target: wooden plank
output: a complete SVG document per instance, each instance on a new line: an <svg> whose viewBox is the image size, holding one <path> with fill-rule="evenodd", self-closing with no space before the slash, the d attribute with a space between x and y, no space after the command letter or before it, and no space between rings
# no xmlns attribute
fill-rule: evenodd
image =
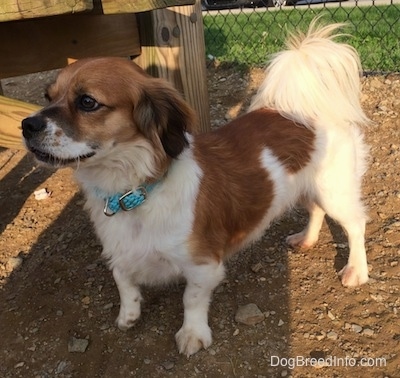
<svg viewBox="0 0 400 378"><path fill-rule="evenodd" d="M195 0L102 0L102 6L104 14L125 13L134 13L147 11L157 9L175 6L188 5L193 5L195 2Z"/></svg>
<svg viewBox="0 0 400 378"><path fill-rule="evenodd" d="M80 59L85 57L98 56L135 56L140 54L140 44L135 14L103 15L79 14L81 15L68 15L29 20L24 20L4 23L0 23L0 79L15 76L58 68L67 65L68 58Z"/></svg>
<svg viewBox="0 0 400 378"><path fill-rule="evenodd" d="M0 21L7 21L32 18L47 16L81 12L91 10L93 7L93 0L76 0L72 1L66 0L0 0Z"/></svg>
<svg viewBox="0 0 400 378"><path fill-rule="evenodd" d="M0 96L0 147L23 149L21 130L21 121L31 114L39 110L39 106L30 104L17 100L11 99L6 97Z"/></svg>
<svg viewBox="0 0 400 378"><path fill-rule="evenodd" d="M175 7L138 14L138 19L141 38L142 54L134 60L149 73L154 76L162 77L170 81L181 92L197 113L199 118L199 124L196 131L201 132L210 130L210 118L206 72L204 34L200 0L193 6Z"/></svg>

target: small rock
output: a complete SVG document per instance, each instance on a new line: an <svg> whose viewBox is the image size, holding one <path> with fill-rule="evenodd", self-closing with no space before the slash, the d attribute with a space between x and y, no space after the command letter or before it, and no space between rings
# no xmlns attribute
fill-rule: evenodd
<svg viewBox="0 0 400 378"><path fill-rule="evenodd" d="M67 361L60 361L55 371L57 375L58 374L59 374L63 372L69 364Z"/></svg>
<svg viewBox="0 0 400 378"><path fill-rule="evenodd" d="M254 273L258 273L262 268L263 266L260 262L255 264L251 267L251 269Z"/></svg>
<svg viewBox="0 0 400 378"><path fill-rule="evenodd" d="M90 297L86 296L87 297L82 298L81 302L86 305L90 304L91 300Z"/></svg>
<svg viewBox="0 0 400 378"><path fill-rule="evenodd" d="M328 332L326 336L327 336L328 339L333 340L337 340L338 336L339 335L335 332L333 331L329 331L331 332Z"/></svg>
<svg viewBox="0 0 400 378"><path fill-rule="evenodd" d="M387 215L386 214L381 212L377 212L378 216L382 219L386 219L387 217Z"/></svg>
<svg viewBox="0 0 400 378"><path fill-rule="evenodd" d="M95 270L96 269L98 264L96 263L98 262L94 263L93 263L86 266L86 269L90 271L93 270Z"/></svg>
<svg viewBox="0 0 400 378"><path fill-rule="evenodd" d="M219 294L224 292L225 288L224 289L224 285L221 285L217 286L217 287L214 292L215 294Z"/></svg>
<svg viewBox="0 0 400 378"><path fill-rule="evenodd" d="M71 353L75 352L80 353L84 353L86 350L89 344L89 340L85 339L80 339L73 337L69 340L68 345L68 351Z"/></svg>
<svg viewBox="0 0 400 378"><path fill-rule="evenodd" d="M316 336L315 336L318 341L319 341L323 340L326 336L326 333L323 331L319 332L321 333L316 334Z"/></svg>
<svg viewBox="0 0 400 378"><path fill-rule="evenodd" d="M228 121L232 120L233 117L232 116L230 113L231 112L227 112L224 117L225 120Z"/></svg>
<svg viewBox="0 0 400 378"><path fill-rule="evenodd" d="M23 367L25 363L24 362L20 362L18 363L13 367L15 368L19 368Z"/></svg>
<svg viewBox="0 0 400 378"><path fill-rule="evenodd" d="M351 324L351 330L356 333L360 333L363 329L360 325L356 324Z"/></svg>
<svg viewBox="0 0 400 378"><path fill-rule="evenodd" d="M383 87L383 83L378 79L377 78L373 78L370 82L370 84L371 88L378 89L382 88Z"/></svg>
<svg viewBox="0 0 400 378"><path fill-rule="evenodd" d="M382 295L381 294L373 295L375 294L370 294L370 297L374 300L378 302L382 302L384 299Z"/></svg>
<svg viewBox="0 0 400 378"><path fill-rule="evenodd" d="M281 318L278 323L278 326L282 326L284 323L284 322Z"/></svg>
<svg viewBox="0 0 400 378"><path fill-rule="evenodd" d="M36 200L41 201L39 200L44 200L50 197L52 193L47 190L47 188L44 188L34 191L34 196Z"/></svg>
<svg viewBox="0 0 400 378"><path fill-rule="evenodd" d="M235 321L239 323L242 323L248 325L254 325L264 320L264 315L261 311L256 304L252 303L239 307L236 313L235 317Z"/></svg>
<svg viewBox="0 0 400 378"><path fill-rule="evenodd" d="M166 361L161 364L163 366L165 370L169 370L173 369L174 365L174 362L170 361Z"/></svg>
<svg viewBox="0 0 400 378"><path fill-rule="evenodd" d="M374 335L374 331L373 330L369 328L365 328L362 332L363 335L368 336L372 336Z"/></svg>
<svg viewBox="0 0 400 378"><path fill-rule="evenodd" d="M109 303L103 306L104 311L105 310L108 310L112 308L113 307L113 303L111 303L113 302Z"/></svg>
<svg viewBox="0 0 400 378"><path fill-rule="evenodd" d="M316 361L318 362L312 365L313 367L313 368L317 369L321 369L327 366L327 362L325 361Z"/></svg>
<svg viewBox="0 0 400 378"><path fill-rule="evenodd" d="M216 354L216 351L214 349L210 348L211 349L208 349L209 354L213 356L217 355Z"/></svg>
<svg viewBox="0 0 400 378"><path fill-rule="evenodd" d="M21 257L12 257L7 261L6 266L6 268L11 271L17 268L22 264L23 260Z"/></svg>
<svg viewBox="0 0 400 378"><path fill-rule="evenodd" d="M331 320L335 320L336 318L330 310L328 310L327 315Z"/></svg>

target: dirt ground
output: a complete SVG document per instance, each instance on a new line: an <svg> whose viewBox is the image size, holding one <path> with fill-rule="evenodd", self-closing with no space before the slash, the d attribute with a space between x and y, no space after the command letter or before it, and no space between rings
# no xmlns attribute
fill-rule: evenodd
<svg viewBox="0 0 400 378"><path fill-rule="evenodd" d="M87 216L82 209L84 201L75 183L70 169L54 171L37 166L31 156L16 150L0 149L0 362L0 377L186 377L400 377L399 277L400 235L400 75L363 77L362 103L374 123L364 132L371 149L370 168L365 177L364 196L370 218L365 235L372 280L360 288L346 289L341 286L337 273L344 265L348 254L347 240L342 231L329 219L324 225L318 246L307 252L291 251L284 243L285 236L301 229L307 221L304 212L299 210L276 222L260 241L228 262L227 277L216 290L210 310L210 321L214 340L211 347L187 358L177 353L173 335L181 326L183 283L161 288L145 288L142 318L134 328L124 334L113 325L120 305L118 293L111 274L100 257L101 249ZM244 110L262 77L262 71L239 72L231 69L213 68L209 70L211 116L215 127ZM4 94L42 104L43 89L54 75L50 73L3 81ZM261 321L253 326L234 321L239 306L254 303L261 311ZM44 200L35 200L34 191L45 187L52 195Z"/></svg>

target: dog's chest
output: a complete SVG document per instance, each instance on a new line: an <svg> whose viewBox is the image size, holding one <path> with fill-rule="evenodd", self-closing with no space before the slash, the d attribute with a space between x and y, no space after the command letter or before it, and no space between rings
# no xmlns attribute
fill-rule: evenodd
<svg viewBox="0 0 400 378"><path fill-rule="evenodd" d="M187 249L187 242L191 228L193 216L191 207L173 206L173 201L161 203L147 203L131 211L121 211L109 218L103 214L103 202L89 198L87 203L96 232L103 245L103 255L109 262L111 268L117 266L129 270L138 282L148 284L165 283L178 276L190 258Z"/></svg>

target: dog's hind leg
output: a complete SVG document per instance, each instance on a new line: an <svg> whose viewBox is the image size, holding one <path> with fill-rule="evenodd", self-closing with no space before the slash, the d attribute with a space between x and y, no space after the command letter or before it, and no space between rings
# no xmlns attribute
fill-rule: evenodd
<svg viewBox="0 0 400 378"><path fill-rule="evenodd" d="M298 233L291 235L287 236L286 242L291 246L295 248L306 249L310 248L315 245L318 240L319 234L325 215L325 211L314 202L309 202L306 208L309 213L309 221L305 229Z"/></svg>
<svg viewBox="0 0 400 378"><path fill-rule="evenodd" d="M178 347L180 353L190 356L202 348L206 348L210 346L212 342L212 337L211 330L208 324L208 311L212 293L214 289L224 277L224 268L222 263L209 263L211 264L192 265L183 270L187 283L183 298L184 306L184 321L182 326L175 336Z"/></svg>
<svg viewBox="0 0 400 378"><path fill-rule="evenodd" d="M338 273L341 275L341 281L344 286L351 287L360 285L368 281L368 267L365 246L364 234L365 230L365 221L361 219L356 220L352 220L347 223L341 223L348 235L350 252L347 265Z"/></svg>
<svg viewBox="0 0 400 378"><path fill-rule="evenodd" d="M127 272L118 268L114 267L112 273L113 271L113 276L117 285L120 297L120 309L119 314L116 320L116 324L120 330L125 331L133 326L140 316L141 312L141 302L142 298L139 287L133 283L131 275Z"/></svg>
<svg viewBox="0 0 400 378"><path fill-rule="evenodd" d="M341 225L347 233L349 244L349 256L347 264L340 272L342 284L347 287L352 287L360 285L368 281L368 269L364 236L366 219L363 206L355 189L353 193L331 193L323 199L322 205L327 214ZM349 192L352 190L348 188Z"/></svg>

